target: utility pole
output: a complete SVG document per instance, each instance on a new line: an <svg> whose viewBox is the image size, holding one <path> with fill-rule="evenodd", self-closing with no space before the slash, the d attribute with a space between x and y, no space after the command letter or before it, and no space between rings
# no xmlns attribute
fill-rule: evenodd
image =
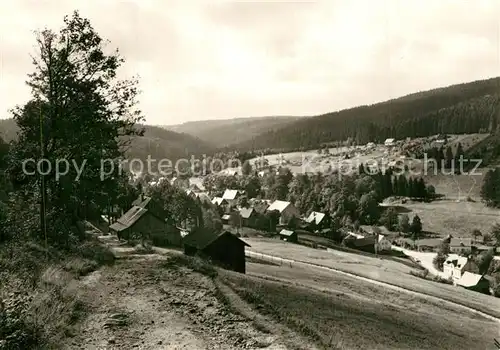
<svg viewBox="0 0 500 350"><path fill-rule="evenodd" d="M44 170L40 174L41 192L40 215L40 225L41 231L44 235L46 252L46 258L48 261L48 243L46 225L46 196L45 179ZM43 162L45 154L45 149L43 130L43 122L42 105L40 104L39 118L40 120L40 140L41 158Z"/></svg>

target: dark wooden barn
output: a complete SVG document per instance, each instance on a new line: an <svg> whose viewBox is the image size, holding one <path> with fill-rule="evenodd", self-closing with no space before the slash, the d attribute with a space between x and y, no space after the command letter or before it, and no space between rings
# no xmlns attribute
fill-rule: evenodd
<svg viewBox="0 0 500 350"><path fill-rule="evenodd" d="M185 254L190 256L199 255L203 257L208 258L218 265L226 269L242 273L246 272L245 247L250 247L249 245L228 231L217 233L212 230L199 228L186 236L183 240L184 250Z"/></svg>
<svg viewBox="0 0 500 350"><path fill-rule="evenodd" d="M150 239L154 245L161 246L181 246L181 235L179 230L174 226L168 223L167 216L160 206L148 197L134 201L134 206L121 217L116 222L109 226L110 231L117 235L118 237L126 240L143 238L144 239Z"/></svg>

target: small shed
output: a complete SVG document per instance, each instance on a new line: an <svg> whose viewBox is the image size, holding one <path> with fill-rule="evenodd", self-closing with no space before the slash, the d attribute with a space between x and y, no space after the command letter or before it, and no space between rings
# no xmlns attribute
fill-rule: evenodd
<svg viewBox="0 0 500 350"><path fill-rule="evenodd" d="M223 268L242 273L246 272L245 247L251 247L247 243L237 237L233 234L227 231L220 232L218 233L210 229L198 228L183 238L184 254L191 256L198 255L209 259Z"/></svg>
<svg viewBox="0 0 500 350"><path fill-rule="evenodd" d="M282 229L279 233L280 239L288 242L296 243L298 240L297 232L285 229Z"/></svg>

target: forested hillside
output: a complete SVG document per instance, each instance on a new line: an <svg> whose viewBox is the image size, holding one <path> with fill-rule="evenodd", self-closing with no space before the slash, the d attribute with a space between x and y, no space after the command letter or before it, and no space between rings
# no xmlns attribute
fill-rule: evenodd
<svg viewBox="0 0 500 350"><path fill-rule="evenodd" d="M132 142L131 146L127 152L129 159L135 158L146 159L148 155L157 160L165 158L175 161L181 158L189 158L193 155L198 156L205 154L209 155L215 152L214 148L210 145L193 136L166 130L160 127L146 125L144 136L140 137L135 137Z"/></svg>
<svg viewBox="0 0 500 350"><path fill-rule="evenodd" d="M144 125L145 131L144 136L138 137L134 137L132 142L126 153L129 158L147 159L148 154L153 159L160 159L167 158L173 161L185 157L189 158L192 155L200 156L204 154L211 154L215 151L213 147L195 137L190 135L173 132L160 127ZM0 135L7 143L16 139L19 128L13 119L0 120Z"/></svg>
<svg viewBox="0 0 500 350"><path fill-rule="evenodd" d="M239 143L233 146L238 149L264 149L287 150L316 148L322 143L338 140L344 140L350 137L354 138L358 143L365 143L371 141L382 141L389 136L397 138L425 136L440 133L475 133L481 131L496 130L500 116L499 104L500 88L500 77L451 86L414 94L368 106L362 106L300 120L278 130L273 130L256 137L249 141Z"/></svg>
<svg viewBox="0 0 500 350"><path fill-rule="evenodd" d="M211 120L188 122L179 125L165 126L168 129L177 132L186 133L197 137L206 142L218 147L223 147L237 143L248 141L257 136L265 132L272 130L276 130L297 121L300 117L277 116L277 117L240 118L224 120Z"/></svg>

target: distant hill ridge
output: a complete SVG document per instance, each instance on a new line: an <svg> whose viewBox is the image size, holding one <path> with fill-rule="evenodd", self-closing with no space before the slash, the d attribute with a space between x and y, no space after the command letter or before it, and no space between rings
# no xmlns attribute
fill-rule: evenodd
<svg viewBox="0 0 500 350"><path fill-rule="evenodd" d="M248 141L257 136L270 130L276 130L306 117L282 116L272 116L270 117L236 118L232 119L191 121L176 125L164 126L164 128L177 132L187 133L215 146L221 148L237 143Z"/></svg>
<svg viewBox="0 0 500 350"><path fill-rule="evenodd" d="M172 162L182 158L189 158L191 155L200 156L204 154L211 154L216 151L214 147L195 137L190 135L171 131L158 126L142 125L138 125L145 128L145 133L143 137L135 137L132 141L131 146L126 153L129 159L135 158L145 160L150 155L152 159L170 159ZM16 139L19 128L13 119L0 120L0 137L8 142Z"/></svg>
<svg viewBox="0 0 500 350"><path fill-rule="evenodd" d="M308 118L300 119L281 128L265 132L247 141L241 141L231 146L239 150L261 149L272 149L282 151L300 149L310 149L318 147L323 143L350 138L361 144L371 141L381 141L389 137L411 137L426 136L441 133L473 133L491 129L491 125L497 124L500 117L498 98L500 91L500 77L454 85L415 93L391 100L370 105L361 106Z"/></svg>

